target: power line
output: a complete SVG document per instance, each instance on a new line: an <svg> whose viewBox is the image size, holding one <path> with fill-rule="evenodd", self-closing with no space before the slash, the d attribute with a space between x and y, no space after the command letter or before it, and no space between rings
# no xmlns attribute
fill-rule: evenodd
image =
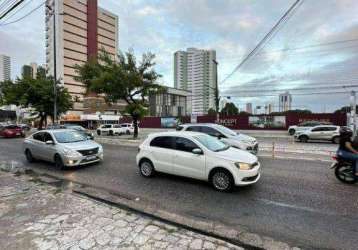
<svg viewBox="0 0 358 250"><path fill-rule="evenodd" d="M15 15L20 11L30 4L33 0L29 0L29 1L25 3L22 7L18 9L14 12L5 18L4 21L7 20L8 20Z"/></svg>
<svg viewBox="0 0 358 250"><path fill-rule="evenodd" d="M30 15L41 7L46 3L44 2L38 6L22 17L15 20L14 21L2 24L0 24L0 27L3 26L9 25L17 22L20 21Z"/></svg>
<svg viewBox="0 0 358 250"><path fill-rule="evenodd" d="M302 0L296 0L296 1L284 14L279 20L270 30L264 37L255 47L245 58L241 61L229 75L225 77L221 84L225 82L228 79L243 65L258 51L262 48L260 47L263 46L265 42L269 40L271 36L280 25L281 23L285 22L290 13Z"/></svg>
<svg viewBox="0 0 358 250"><path fill-rule="evenodd" d="M11 7L11 3L9 6L9 2L10 4L12 0L4 0L4 2L0 4L0 10L4 10L5 11L10 5ZM13 0L15 1L17 0Z"/></svg>
<svg viewBox="0 0 358 250"><path fill-rule="evenodd" d="M8 14L22 3L25 1L23 0L18 0L18 2L17 2L13 5L6 11L5 12L5 13L0 16L0 20L2 19Z"/></svg>

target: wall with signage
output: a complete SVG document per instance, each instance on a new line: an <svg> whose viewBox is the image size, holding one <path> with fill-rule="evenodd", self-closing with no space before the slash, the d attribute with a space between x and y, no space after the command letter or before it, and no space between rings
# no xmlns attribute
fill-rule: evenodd
<svg viewBox="0 0 358 250"><path fill-rule="evenodd" d="M145 117L140 122L140 127L145 128L164 128L175 127L174 124L181 123L189 123L194 120L198 123L217 123L233 129L263 129L282 130L286 130L289 126L298 124L305 121L322 121L329 122L335 125L345 126L347 122L346 114L319 114L301 115L291 114L289 115L281 116L259 115L250 115L222 116L217 120L216 116L198 116L193 119L193 117L170 118L152 117ZM125 117L120 120L120 122L131 122L130 117Z"/></svg>

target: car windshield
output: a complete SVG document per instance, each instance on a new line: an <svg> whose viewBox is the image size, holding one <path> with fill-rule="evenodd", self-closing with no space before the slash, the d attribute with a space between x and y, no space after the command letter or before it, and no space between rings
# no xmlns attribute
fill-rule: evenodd
<svg viewBox="0 0 358 250"><path fill-rule="evenodd" d="M220 125L216 125L215 128L219 130L221 132L228 135L235 136L237 135L237 133L230 129L224 126Z"/></svg>
<svg viewBox="0 0 358 250"><path fill-rule="evenodd" d="M83 141L87 140L86 136L78 132L72 131L63 131L59 132L55 132L53 133L57 141L57 142L62 143L70 143Z"/></svg>
<svg viewBox="0 0 358 250"><path fill-rule="evenodd" d="M227 150L229 147L228 145L213 137L205 134L201 135L198 135L194 137L197 140L203 145L210 150L215 152Z"/></svg>

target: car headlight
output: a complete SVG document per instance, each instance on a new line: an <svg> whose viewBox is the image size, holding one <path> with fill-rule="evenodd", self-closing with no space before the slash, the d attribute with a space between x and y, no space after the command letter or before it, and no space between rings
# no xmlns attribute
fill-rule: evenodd
<svg viewBox="0 0 358 250"><path fill-rule="evenodd" d="M235 166L241 170L248 170L252 169L252 164L244 163L240 162L236 162L235 165Z"/></svg>
<svg viewBox="0 0 358 250"><path fill-rule="evenodd" d="M103 147L101 146L99 146L99 150L98 151L99 153L103 153Z"/></svg>
<svg viewBox="0 0 358 250"><path fill-rule="evenodd" d="M77 157L82 155L78 152L74 150L65 148L64 147L63 152L67 157Z"/></svg>

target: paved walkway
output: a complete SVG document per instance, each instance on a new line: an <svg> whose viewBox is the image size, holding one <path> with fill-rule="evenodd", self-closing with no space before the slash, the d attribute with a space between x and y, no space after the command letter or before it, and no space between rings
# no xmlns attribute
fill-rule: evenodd
<svg viewBox="0 0 358 250"><path fill-rule="evenodd" d="M14 174L0 171L0 248L9 250L16 249L85 249L221 249L244 249L223 241L158 221L142 215L98 202L41 182L35 177Z"/></svg>

